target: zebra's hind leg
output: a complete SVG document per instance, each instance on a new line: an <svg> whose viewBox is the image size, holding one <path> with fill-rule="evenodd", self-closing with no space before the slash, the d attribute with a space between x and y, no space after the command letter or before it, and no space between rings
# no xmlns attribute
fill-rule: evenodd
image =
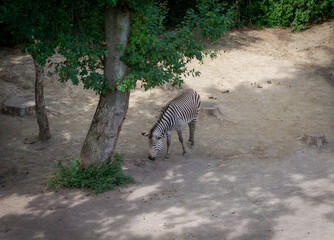
<svg viewBox="0 0 334 240"><path fill-rule="evenodd" d="M195 131L196 119L194 119L188 124L189 128L189 139L188 144L189 142L189 147L192 149L194 146L194 133Z"/></svg>
<svg viewBox="0 0 334 240"><path fill-rule="evenodd" d="M168 130L166 134L167 138L167 151L165 157L165 159L168 159L169 158L170 150L169 148L171 143L171 134Z"/></svg>
<svg viewBox="0 0 334 240"><path fill-rule="evenodd" d="M181 128L176 130L178 134L179 138L179 140L181 143L183 151L183 156L186 156L186 151L183 143L182 130Z"/></svg>

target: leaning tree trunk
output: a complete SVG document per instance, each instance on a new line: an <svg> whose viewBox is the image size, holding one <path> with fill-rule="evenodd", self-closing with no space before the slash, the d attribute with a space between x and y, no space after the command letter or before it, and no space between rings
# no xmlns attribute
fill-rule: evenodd
<svg viewBox="0 0 334 240"><path fill-rule="evenodd" d="M35 83L35 94L36 112L37 120L39 127L39 139L44 141L51 138L48 119L46 114L45 107L45 102L43 88L44 90L44 68L39 65L34 59L35 70L36 74Z"/></svg>
<svg viewBox="0 0 334 240"><path fill-rule="evenodd" d="M112 156L113 156L123 121L127 112L129 100L129 91L121 92L117 90L116 85L117 79L123 79L127 74L128 68L124 63L120 61L120 57L124 54L128 40L130 28L130 13L127 7L123 4L119 4L115 7L106 6L104 11L105 31L105 36L108 54L104 62L104 74L109 86L113 86L113 90L108 91L100 96L100 99L88 133L82 148L79 161L82 167L86 167L90 164L93 164L98 167L104 162L109 162ZM122 50L117 49L117 46L122 46Z"/></svg>

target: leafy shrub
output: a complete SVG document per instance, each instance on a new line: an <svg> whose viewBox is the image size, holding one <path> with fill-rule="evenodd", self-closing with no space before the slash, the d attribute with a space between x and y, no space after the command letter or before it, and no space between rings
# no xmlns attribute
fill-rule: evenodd
<svg viewBox="0 0 334 240"><path fill-rule="evenodd" d="M307 28L307 25L315 22L319 20L324 20L334 17L334 0L253 0L251 1L237 1L236 7L237 11L237 22L241 25L254 24L260 26L266 26L273 27L275 26L290 27L292 31L296 32ZM229 0L229 4L235 3L235 1Z"/></svg>
<svg viewBox="0 0 334 240"><path fill-rule="evenodd" d="M186 12L190 9L196 6L196 2L193 0L167 0L169 1L162 0L158 0L155 2L167 4L166 5L166 7L168 11L168 13L166 17L166 24L170 26L175 26L179 24L183 19L186 15Z"/></svg>
<svg viewBox="0 0 334 240"><path fill-rule="evenodd" d="M0 47L14 47L16 43L10 30L9 25L0 20Z"/></svg>
<svg viewBox="0 0 334 240"><path fill-rule="evenodd" d="M79 162L77 158L65 164L59 162L53 172L51 177L47 179L46 183L47 187L52 188L70 188L87 189L92 190L96 193L101 193L108 190L112 190L130 183L136 182L131 176L127 176L123 173L121 165L122 161L122 157L116 153L110 163L105 163L99 168L93 167L93 164L87 168L80 167Z"/></svg>
<svg viewBox="0 0 334 240"><path fill-rule="evenodd" d="M265 0L264 8L265 14L266 12L265 20L268 26L276 26L291 27L291 31L299 31L307 28L307 24L315 21L319 19L328 17L329 18L334 16L333 10L334 4L334 0L279 0L281 1L273 0Z"/></svg>

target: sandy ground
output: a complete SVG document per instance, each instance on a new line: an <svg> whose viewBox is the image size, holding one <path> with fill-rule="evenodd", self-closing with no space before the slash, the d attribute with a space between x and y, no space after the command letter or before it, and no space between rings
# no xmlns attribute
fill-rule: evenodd
<svg viewBox="0 0 334 240"><path fill-rule="evenodd" d="M223 122L201 113L195 135L196 146L184 158L176 133L172 134L171 158L165 162L161 157L154 162L147 160L148 141L138 133L149 130L155 122L161 107L177 93L177 89L159 88L145 92L139 88L132 92L127 119L124 123L117 151L125 153L124 170L138 179L139 183L117 191L112 191L97 195L77 190L49 191L43 184L53 165L65 157L74 158L78 156L96 106L98 98L95 94L79 87L59 83L55 76L47 78L45 90L46 103L48 107L52 139L45 143L24 144L25 138L33 138L37 133L38 127L34 116L21 118L0 114L0 240L51 239L215 239L242 240L333 239L334 232L334 21L315 26L301 33L293 34L285 29L272 29L233 31L211 47L219 49L217 58L213 60L205 59L204 64L193 63L189 65L202 72L201 77L185 79L185 86L193 88L201 95L203 101L217 104L225 117ZM0 49L0 102L13 95L33 97L34 70L31 58L14 49ZM307 145L296 138L308 132L320 132L325 134L330 142L322 149ZM184 128L184 139L188 137L188 129Z"/></svg>

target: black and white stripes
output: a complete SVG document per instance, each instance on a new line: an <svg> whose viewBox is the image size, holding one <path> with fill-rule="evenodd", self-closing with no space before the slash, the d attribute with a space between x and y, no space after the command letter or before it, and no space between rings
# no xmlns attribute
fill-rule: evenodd
<svg viewBox="0 0 334 240"><path fill-rule="evenodd" d="M181 129L182 125L188 124L190 130L189 139L190 147L194 147L194 134L197 117L199 112L201 103L200 96L194 90L190 89L184 89L174 98L161 110L161 114L157 122L150 131L149 136L150 145L149 156L148 154L149 159L154 160L155 158L163 148L162 139L167 135L167 149L166 158L168 158L170 152L169 148L170 144L170 138L171 134L170 131L175 130L177 131L183 150L183 154L186 154L185 148L183 142L182 131Z"/></svg>

